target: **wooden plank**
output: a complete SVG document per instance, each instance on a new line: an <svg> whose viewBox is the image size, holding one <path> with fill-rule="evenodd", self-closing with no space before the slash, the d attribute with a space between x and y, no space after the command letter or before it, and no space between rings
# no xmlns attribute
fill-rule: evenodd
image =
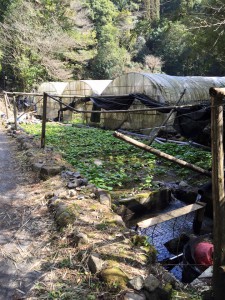
<svg viewBox="0 0 225 300"><path fill-rule="evenodd" d="M192 204L163 214L157 216L137 223L137 226L140 228L145 228L159 224L170 220L187 214L195 211L204 208L206 204L201 202L197 202L197 203Z"/></svg>

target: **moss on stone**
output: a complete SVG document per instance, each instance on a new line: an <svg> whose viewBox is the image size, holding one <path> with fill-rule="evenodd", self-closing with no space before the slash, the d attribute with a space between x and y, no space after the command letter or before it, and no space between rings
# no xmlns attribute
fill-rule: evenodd
<svg viewBox="0 0 225 300"><path fill-rule="evenodd" d="M119 290L121 289L125 289L129 279L127 276L120 268L116 267L110 267L101 271L100 276L103 281L111 288L114 288Z"/></svg>
<svg viewBox="0 0 225 300"><path fill-rule="evenodd" d="M136 235L132 237L131 240L133 244L134 245L140 247L146 254L148 258L148 262L151 263L155 263L156 261L156 257L157 251L154 246L149 243L148 238L149 237L138 235Z"/></svg>

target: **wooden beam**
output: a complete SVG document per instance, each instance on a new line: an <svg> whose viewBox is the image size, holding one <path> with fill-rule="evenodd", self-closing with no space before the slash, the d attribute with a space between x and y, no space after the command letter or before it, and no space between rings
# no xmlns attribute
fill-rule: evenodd
<svg viewBox="0 0 225 300"><path fill-rule="evenodd" d="M225 265L225 215L224 172L224 160L223 137L223 107L225 92L225 88L220 89L218 88L211 88L209 92L211 96L211 136L212 158L212 184L213 206L213 240L214 244L213 267L213 288L214 300L219 300L224 298L225 292L225 274L221 271L221 267Z"/></svg>
<svg viewBox="0 0 225 300"><path fill-rule="evenodd" d="M140 228L145 228L159 224L170 220L187 214L193 212L197 210L204 209L204 208L206 204L201 202L197 202L197 203L192 204L163 214L157 216L137 223L137 226Z"/></svg>
<svg viewBox="0 0 225 300"><path fill-rule="evenodd" d="M138 141L127 136L123 134L118 132L114 132L114 136L124 141L137 147L153 154L164 159L172 161L177 164L181 166L192 170L207 176L210 177L211 177L211 172L189 163L185 161L172 156L145 144Z"/></svg>

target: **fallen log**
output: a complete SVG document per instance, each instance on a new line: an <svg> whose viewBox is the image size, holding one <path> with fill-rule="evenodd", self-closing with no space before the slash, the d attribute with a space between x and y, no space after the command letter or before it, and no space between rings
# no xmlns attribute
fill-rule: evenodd
<svg viewBox="0 0 225 300"><path fill-rule="evenodd" d="M172 161L177 164L181 166L192 170L202 174L206 176L211 177L211 172L192 164L185 161L177 158L171 155L165 153L152 147L140 142L125 135L116 131L115 131L113 135L117 138L118 138L141 149L151 153L159 157Z"/></svg>

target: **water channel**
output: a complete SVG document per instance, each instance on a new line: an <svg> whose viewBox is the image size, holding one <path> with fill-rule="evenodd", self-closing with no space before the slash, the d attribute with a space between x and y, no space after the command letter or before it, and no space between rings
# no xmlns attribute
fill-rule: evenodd
<svg viewBox="0 0 225 300"><path fill-rule="evenodd" d="M194 215L195 217L195 212L191 212L191 213L150 227L141 230L138 232L142 235L148 236L150 242L157 250L157 260L160 262L166 259L173 257L175 255L170 253L167 249L164 244L172 239L177 238L183 233L188 235L193 234L193 228L192 230ZM182 207L186 206L186 204L180 200L174 199L167 208L161 211L161 213L165 213L169 211L175 210ZM175 267L170 271L177 279L181 280L182 272L182 262ZM212 220L206 217L205 217L203 222L202 229L204 231L210 230L212 226Z"/></svg>

